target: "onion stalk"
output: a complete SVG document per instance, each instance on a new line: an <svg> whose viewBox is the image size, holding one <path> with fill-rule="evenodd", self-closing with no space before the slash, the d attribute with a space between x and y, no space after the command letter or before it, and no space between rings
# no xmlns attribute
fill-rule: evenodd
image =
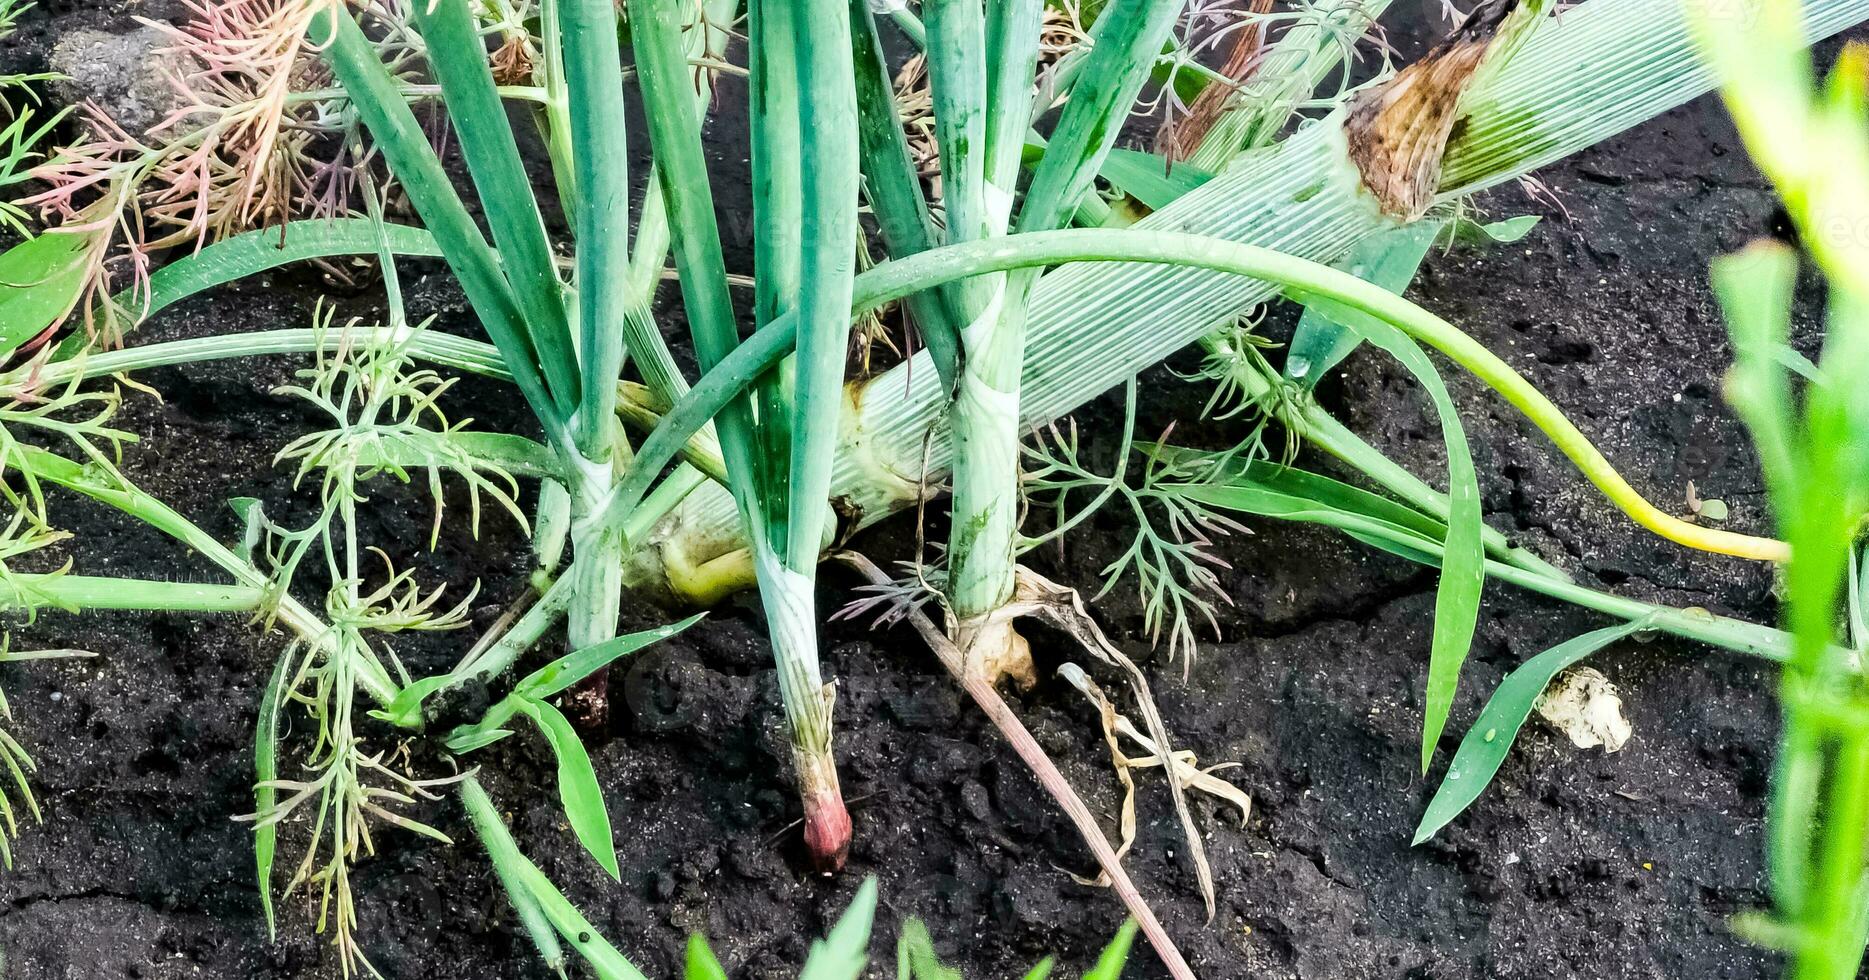
<svg viewBox="0 0 1869 980"><path fill-rule="evenodd" d="M1466 116L1446 146L1436 201L1443 204L1531 171L1711 90L1712 76L1694 55L1678 6L1671 0L1590 0L1537 30L1500 69L1476 80L1465 96ZM1223 274L1138 265L1085 264L1062 267L1039 278L1032 292L1020 402L1020 427L1036 426L1059 417L1275 294L1277 286ZM1364 186L1338 115L1303 128L1282 142L1242 157L1225 172L1137 224L1139 228L1165 228L1239 241L1318 261L1335 260L1366 235L1399 225ZM847 505L852 526L865 526L912 505L953 465L954 441L941 421L947 401L927 354L856 386L832 493ZM716 594L749 584L730 554L746 545L736 533L731 499L718 487L702 486L672 516L652 547L631 553L631 584L675 593ZM1869 0L1810 0L1805 6L1807 38L1820 40L1869 16ZM670 577L664 555L679 560L681 572Z"/></svg>

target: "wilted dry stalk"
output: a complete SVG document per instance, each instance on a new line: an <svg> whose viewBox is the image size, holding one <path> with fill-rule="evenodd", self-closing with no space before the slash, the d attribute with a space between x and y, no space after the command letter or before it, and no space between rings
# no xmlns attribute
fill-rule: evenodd
<svg viewBox="0 0 1869 980"><path fill-rule="evenodd" d="M190 20L181 27L145 20L174 42L160 53L176 61L170 80L183 104L143 133L131 134L95 106L85 106L79 140L52 153L30 173L49 187L18 202L69 233L90 235L83 307L87 329L109 342L121 331L125 312L114 308L110 298L126 287L133 298L146 286L153 253L175 246L203 246L213 239L283 221L295 215L330 216L349 213L351 177L341 150L322 160L313 151L341 131L336 114L322 100L298 98L294 91L317 84L323 76L307 49L305 31L324 4L319 0L231 0L189 3Z"/></svg>
<svg viewBox="0 0 1869 980"><path fill-rule="evenodd" d="M925 54L917 53L905 62L894 78L897 103L913 161L919 174L933 185L930 200L939 205L939 152L934 129L934 108ZM1044 11L1039 42L1034 106L1054 109L1057 105L1060 70L1073 57L1085 51L1089 35L1075 0L1063 0L1055 4L1047 4Z"/></svg>
<svg viewBox="0 0 1869 980"><path fill-rule="evenodd" d="M1066 812L1132 917L1136 920L1171 974L1178 980L1191 980L1195 976L1149 906L1136 889L1092 813L995 688L988 674L967 662L967 656L921 609L911 607L903 615L931 646L941 663L983 710L1042 785ZM859 553L843 552L836 556L862 574L874 586L888 588L893 584L887 574Z"/></svg>
<svg viewBox="0 0 1869 980"><path fill-rule="evenodd" d="M1212 35L1201 39L1196 55L1204 48L1227 51L1226 59L1218 70L1221 77L1205 86L1182 118L1166 120L1158 131L1156 142L1157 152L1172 161L1184 160L1199 146L1206 135L1227 109L1239 85L1247 81L1263 62L1267 29L1262 16L1272 11L1272 0L1249 0L1246 10L1249 16L1220 20ZM1197 4L1191 4L1187 17L1194 22Z"/></svg>

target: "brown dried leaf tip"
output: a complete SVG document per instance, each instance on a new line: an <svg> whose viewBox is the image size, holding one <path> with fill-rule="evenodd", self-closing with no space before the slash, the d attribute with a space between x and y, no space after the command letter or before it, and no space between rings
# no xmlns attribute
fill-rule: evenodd
<svg viewBox="0 0 1869 980"><path fill-rule="evenodd" d="M1420 60L1403 70L1386 84L1357 95L1351 102L1345 124L1351 158L1361 172L1363 182L1378 199L1384 212L1409 221L1425 214L1437 192L1444 149L1459 115L1460 98L1493 47L1510 17L1521 5L1520 0L1492 0L1476 8L1450 35Z"/></svg>

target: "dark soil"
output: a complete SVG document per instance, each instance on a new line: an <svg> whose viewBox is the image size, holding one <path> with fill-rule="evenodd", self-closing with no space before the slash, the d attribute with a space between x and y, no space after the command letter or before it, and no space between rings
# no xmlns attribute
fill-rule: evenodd
<svg viewBox="0 0 1869 980"><path fill-rule="evenodd" d="M1776 975L1777 959L1731 935L1731 916L1763 905L1762 815L1775 729L1774 672L1759 663L1670 639L1621 644L1593 661L1620 687L1637 737L1618 755L1581 750L1533 724L1481 802L1427 846L1408 844L1433 783L1415 771L1434 576L1318 529L1257 522L1221 544L1229 605L1191 669L1150 658L1137 603L1120 589L1096 609L1120 644L1147 662L1170 729L1255 798L1244 830L1208 801L1196 805L1220 889L1218 915L1206 923L1162 782L1143 774L1132 872L1202 976L1327 978L1750 978ZM580 851L556 811L547 750L526 736L479 753L483 776L527 851L651 977L674 974L688 933L705 931L736 977L788 977L868 874L880 878L884 904L873 948L884 956L905 916L927 920L943 953L973 978L1012 976L1053 950L1075 976L1123 920L1115 898L1071 881L1092 863L1068 824L910 631L831 626L825 664L839 680L839 755L857 829L849 869L831 880L807 875L797 839L773 674L757 611L741 601L617 671L612 729L589 740L616 826L624 879L613 885ZM49 615L13 634L17 648L71 646L99 652L98 660L6 667L14 733L37 757L46 824L24 828L0 887L0 950L16 979L335 976L339 969L303 897L286 902L278 941L266 937L246 827L229 818L251 810L251 741L257 697L283 641L235 617ZM1480 202L1492 214L1541 213L1548 219L1520 244L1434 257L1411 295L1501 352L1544 389L1655 500L1684 502L1688 482L1730 504L1735 528L1767 526L1754 457L1717 390L1731 351L1704 282L1707 260L1767 231L1775 208L1716 103L1703 99L1540 174L1569 215L1509 188ZM1685 552L1646 535L1609 509L1529 424L1463 378L1450 375L1473 436L1490 522L1579 576L1632 596L1771 620L1771 574L1760 566ZM165 400L132 397L120 422L144 439L125 454L125 472L219 535L237 535L228 497L259 496L279 515L302 505L271 455L316 420L272 391L298 365L274 359L150 372ZM451 800L416 811L460 840L451 848L386 830L355 872L365 948L390 978L544 977ZM520 589L530 556L512 522L490 517L479 541L445 532L439 552L419 554L431 511L420 493L385 487L369 509L373 538L435 581L482 585L477 631ZM1420 389L1385 360L1358 355L1324 394L1346 422L1413 469L1439 480L1439 435ZM1507 669L1550 644L1602 623L1591 615L1495 585L1490 590L1454 723L1457 732ZM138 341L306 324L325 283L303 270L238 285L159 316ZM56 518L82 534L69 550L79 572L212 579L206 564L117 513L61 497ZM1092 713L1069 687L1049 679L1016 706L1095 809L1113 818L1119 797ZM1181 437L1219 445L1239 432L1193 423L1204 395L1160 370L1150 375L1147 427L1182 419ZM1128 531L1114 516L1041 564L1058 581L1089 587ZM17 49L28 63L61 28L120 23L119 12L52 2L30 16ZM410 267L412 314L439 313L443 330L474 329L445 273ZM516 399L480 390L457 406L492 427L525 427ZM457 633L397 648L415 670L446 666L470 636ZM881 561L907 554L913 527L896 520L857 542ZM371 315L376 292L339 290L343 314ZM852 578L827 569L824 604L848 598ZM1056 636L1034 637L1045 667L1071 654ZM1086 411L1094 434L1119 417L1108 399ZM1128 975L1159 976L1153 956L1139 949ZM630 607L629 626L667 621L662 610ZM300 853L289 833L282 870Z"/></svg>

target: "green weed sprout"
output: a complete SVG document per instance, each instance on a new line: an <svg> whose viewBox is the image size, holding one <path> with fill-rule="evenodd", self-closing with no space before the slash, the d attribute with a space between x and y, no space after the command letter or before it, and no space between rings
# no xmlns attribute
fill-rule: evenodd
<svg viewBox="0 0 1869 980"><path fill-rule="evenodd" d="M567 947L603 980L643 980L643 974L607 940L520 850L490 796L470 774L461 781L458 795L522 926L549 966L563 976L570 958ZM858 980L869 964L868 950L878 891L874 878L861 885L851 904L824 939L815 941L798 975L799 980ZM897 948L896 980L959 980L960 974L940 964L926 927L913 918L904 924ZM1136 932L1135 923L1126 923L1083 980L1119 980ZM686 980L725 980L727 974L702 935L695 934L688 943L682 976ZM1055 966L1049 957L1026 974L1026 980L1047 980Z"/></svg>
<svg viewBox="0 0 1869 980"><path fill-rule="evenodd" d="M1781 676L1782 731L1772 790L1768 852L1774 907L1772 918L1751 920L1753 935L1787 952L1791 976L1809 980L1854 977L1862 960L1869 913L1864 897L1865 838L1869 831L1869 690L1864 687L1860 533L1869 509L1869 402L1857 380L1869 362L1869 238L1869 49L1847 46L1827 82L1813 93L1813 66L1800 44L1804 17L1795 4L1766 0L1745 7L1743 19L1712 5L1690 4L1702 46L1749 152L1780 194L1806 252L1825 278L1828 294L1822 352L1809 378L1794 378L1788 340L1799 256L1783 244L1762 242L1714 263L1712 278L1732 333L1736 355L1726 394L1753 433L1776 518L1793 551L1786 573L1786 621L1797 642Z"/></svg>

